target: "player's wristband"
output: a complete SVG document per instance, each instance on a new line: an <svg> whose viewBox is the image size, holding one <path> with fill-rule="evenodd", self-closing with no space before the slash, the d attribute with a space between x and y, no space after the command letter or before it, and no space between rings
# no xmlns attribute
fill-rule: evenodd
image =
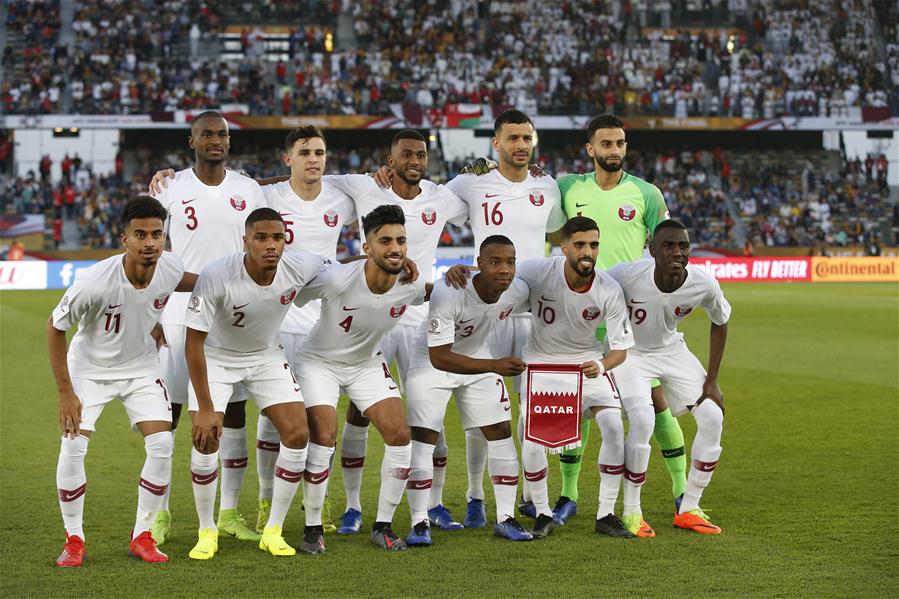
<svg viewBox="0 0 899 599"><path fill-rule="evenodd" d="M596 362L598 366L598 372L597 376L602 376L606 371L606 369L602 361L602 359L600 359L596 361Z"/></svg>

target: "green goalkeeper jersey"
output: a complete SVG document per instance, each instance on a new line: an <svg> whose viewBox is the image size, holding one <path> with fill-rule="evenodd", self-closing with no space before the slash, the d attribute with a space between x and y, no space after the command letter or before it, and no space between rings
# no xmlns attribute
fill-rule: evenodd
<svg viewBox="0 0 899 599"><path fill-rule="evenodd" d="M563 210L569 219L578 215L593 218L600 230L600 251L596 264L602 269L607 269L620 263L634 261L642 256L647 237L661 221L669 218L663 195L657 187L624 171L619 182L613 189L605 191L596 183L595 172L584 174L571 174L560 177L557 182L561 192Z"/></svg>

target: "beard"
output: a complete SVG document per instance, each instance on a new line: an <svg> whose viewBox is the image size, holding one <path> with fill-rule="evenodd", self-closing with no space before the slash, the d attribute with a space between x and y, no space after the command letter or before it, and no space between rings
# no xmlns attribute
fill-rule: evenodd
<svg viewBox="0 0 899 599"><path fill-rule="evenodd" d="M596 166L607 172L612 173L618 172L622 169L623 161L619 161L615 164L609 165L604 159L597 156L594 161Z"/></svg>
<svg viewBox="0 0 899 599"><path fill-rule="evenodd" d="M375 259L375 264L383 271L391 275L397 275L404 271L404 264L402 263L396 267L392 266L387 260L387 256L386 255Z"/></svg>
<svg viewBox="0 0 899 599"><path fill-rule="evenodd" d="M579 259L570 263L575 272L582 277L588 277L594 272L595 268L595 261L591 261L591 265L589 268L583 267L580 263L580 257Z"/></svg>

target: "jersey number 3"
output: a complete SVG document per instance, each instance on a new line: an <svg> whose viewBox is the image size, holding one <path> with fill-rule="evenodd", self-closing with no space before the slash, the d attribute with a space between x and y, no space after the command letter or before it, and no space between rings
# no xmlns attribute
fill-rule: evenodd
<svg viewBox="0 0 899 599"><path fill-rule="evenodd" d="M184 213L188 221L186 225L187 229L192 231L197 229L198 225L198 220L196 216L196 212L194 206L186 206Z"/></svg>

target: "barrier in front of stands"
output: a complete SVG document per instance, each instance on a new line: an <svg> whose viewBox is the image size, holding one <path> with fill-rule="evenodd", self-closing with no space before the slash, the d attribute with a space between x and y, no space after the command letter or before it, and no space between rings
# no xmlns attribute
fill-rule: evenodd
<svg viewBox="0 0 899 599"><path fill-rule="evenodd" d="M882 257L741 257L693 257L690 263L715 276L721 282L899 282L899 257ZM95 263L94 261L51 261L28 260L13 262L0 260L0 290L49 289L64 289L72 284L80 271ZM453 248L454 252L447 252L448 248L441 248L441 255L432 266L433 280L439 279L454 264L472 264L473 248Z"/></svg>

